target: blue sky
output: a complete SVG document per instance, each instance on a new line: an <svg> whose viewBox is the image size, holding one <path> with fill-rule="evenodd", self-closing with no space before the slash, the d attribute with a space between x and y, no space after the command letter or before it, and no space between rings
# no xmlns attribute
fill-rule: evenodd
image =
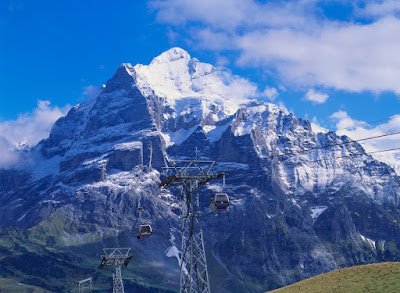
<svg viewBox="0 0 400 293"><path fill-rule="evenodd" d="M54 105L76 104L85 99L82 95L85 85L100 85L106 82L122 62L143 63L150 62L153 57L170 47L164 27L154 22L154 16L143 1L26 1L1 1L0 14L1 33L0 60L0 120L15 119L19 113L28 112L35 108L38 100L49 100Z"/></svg>
<svg viewBox="0 0 400 293"><path fill-rule="evenodd" d="M245 78L257 85L259 92L258 98L284 105L297 116L312 120L314 125L332 129L354 127L342 133L355 137L400 129L400 120L392 116L400 113L400 1L386 0L347 1L343 0L318 1L314 0L281 1L233 0L205 0L95 1L5 0L0 2L0 136L15 144L24 139L32 144L47 133L55 119L66 112L69 106L82 102L111 77L122 62L147 64L156 56L172 47L181 47L198 59ZM26 130L41 128L38 138L27 139ZM400 147L399 139L392 139L374 149L397 143ZM375 120L383 120L361 128L356 125Z"/></svg>

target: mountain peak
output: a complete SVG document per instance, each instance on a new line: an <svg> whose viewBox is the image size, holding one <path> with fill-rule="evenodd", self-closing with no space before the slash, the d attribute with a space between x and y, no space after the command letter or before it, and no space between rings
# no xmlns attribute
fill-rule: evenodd
<svg viewBox="0 0 400 293"><path fill-rule="evenodd" d="M157 57L148 65L136 65L133 69L136 82L142 93L145 95L154 93L161 97L166 97L171 100L188 97L211 96L215 95L215 89L221 89L226 87L223 82L216 69L210 64L200 62L195 58L191 58L188 52L180 48L175 47L168 50Z"/></svg>
<svg viewBox="0 0 400 293"><path fill-rule="evenodd" d="M227 103L237 104L238 101L246 100L249 97L241 95L238 98L231 85L237 80L233 77L227 77L222 74L211 64L200 62L197 58L193 58L184 50L180 48L172 48L157 57L148 65L137 64L132 70L132 74L135 78L136 83L141 92L145 97L154 94L160 97L167 98L168 102L175 103L176 100L187 98L195 98L206 99L216 101L231 100Z"/></svg>
<svg viewBox="0 0 400 293"><path fill-rule="evenodd" d="M158 63L158 64L174 62L175 61L182 59L189 61L191 57L188 52L178 47L174 47L166 51L152 60L151 64Z"/></svg>

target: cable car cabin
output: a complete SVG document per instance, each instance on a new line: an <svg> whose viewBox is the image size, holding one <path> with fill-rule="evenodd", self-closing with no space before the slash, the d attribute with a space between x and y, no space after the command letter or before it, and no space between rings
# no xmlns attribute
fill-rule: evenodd
<svg viewBox="0 0 400 293"><path fill-rule="evenodd" d="M213 211L227 211L229 207L229 198L227 194L225 193L217 193L213 195L212 196L210 200L210 206Z"/></svg>
<svg viewBox="0 0 400 293"><path fill-rule="evenodd" d="M138 229L137 239L149 239L152 234L152 229L150 225L140 225Z"/></svg>

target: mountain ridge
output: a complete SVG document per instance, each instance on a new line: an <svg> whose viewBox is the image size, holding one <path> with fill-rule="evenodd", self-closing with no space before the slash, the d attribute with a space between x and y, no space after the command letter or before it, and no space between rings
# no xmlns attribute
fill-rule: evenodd
<svg viewBox="0 0 400 293"><path fill-rule="evenodd" d="M175 193L157 188L161 180L161 169L166 160L193 159L197 147L197 157L217 161L214 170L228 172L225 189L231 196L231 207L229 213L213 214L209 209L209 195L222 188L219 182L207 185L200 200L207 254L215 275L210 275L212 289L222 292L262 292L337 268L338 263L368 262L370 254L378 255L383 251L397 251L400 246L400 213L399 209L400 179L391 168L367 155L361 145L344 136L340 137L333 132L315 134L309 121L295 116L271 103L248 99L239 94L232 98L230 86L241 80L237 76L228 80L211 65L200 62L181 49L174 48L158 56L148 65L122 64L97 97L74 107L54 124L48 139L43 140L30 151L35 163L22 172L16 170L0 171L0 228L17 227L21 229L34 229L41 225L58 225L51 234L59 247L70 250L73 244L98 246L104 243L113 246L124 244L141 253L148 252L148 259L140 258L138 265L152 271L150 277L159 280L160 287L179 283L178 271L180 202ZM138 220L138 205L146 207L141 219L153 225L155 233L147 243L137 241L134 236ZM135 270L135 277L143 278L139 270Z"/></svg>

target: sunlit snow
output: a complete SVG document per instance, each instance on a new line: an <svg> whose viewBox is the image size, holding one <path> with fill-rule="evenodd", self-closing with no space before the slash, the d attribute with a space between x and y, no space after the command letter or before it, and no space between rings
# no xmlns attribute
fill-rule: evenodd
<svg viewBox="0 0 400 293"><path fill-rule="evenodd" d="M326 206L317 206L319 207L315 207L311 208L311 216L315 222L317 219L327 208Z"/></svg>

